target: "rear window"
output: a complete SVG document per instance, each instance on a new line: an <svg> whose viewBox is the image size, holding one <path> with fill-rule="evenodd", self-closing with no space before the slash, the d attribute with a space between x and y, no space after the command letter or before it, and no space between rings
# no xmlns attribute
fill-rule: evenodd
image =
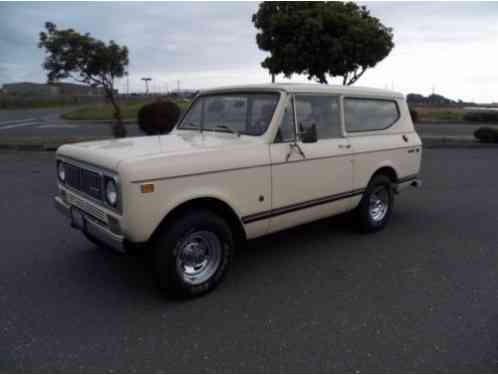
<svg viewBox="0 0 498 375"><path fill-rule="evenodd" d="M399 118L399 110L396 102L391 100L356 98L344 98L344 112L346 128L348 132L356 132L382 130L391 127Z"/></svg>

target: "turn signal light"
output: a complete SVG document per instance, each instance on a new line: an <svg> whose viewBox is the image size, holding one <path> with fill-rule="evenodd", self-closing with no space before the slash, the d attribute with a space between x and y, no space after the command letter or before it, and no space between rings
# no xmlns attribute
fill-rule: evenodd
<svg viewBox="0 0 498 375"><path fill-rule="evenodd" d="M141 187L141 192L144 193L150 193L154 192L154 184L142 184Z"/></svg>

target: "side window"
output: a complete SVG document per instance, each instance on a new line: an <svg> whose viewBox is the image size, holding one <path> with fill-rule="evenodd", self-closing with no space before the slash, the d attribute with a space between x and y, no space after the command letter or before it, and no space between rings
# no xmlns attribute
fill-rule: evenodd
<svg viewBox="0 0 498 375"><path fill-rule="evenodd" d="M352 132L370 131L381 130L388 128L394 124L399 118L399 113L396 101L375 99L345 98L344 101L344 110L345 122L347 131Z"/></svg>
<svg viewBox="0 0 498 375"><path fill-rule="evenodd" d="M299 130L302 131L316 124L318 139L342 138L342 134L339 113L338 97L326 96L297 95L296 98L296 114Z"/></svg>
<svg viewBox="0 0 498 375"><path fill-rule="evenodd" d="M275 142L285 142L290 141L295 139L295 126L294 117L292 109L292 105L288 105L285 111L276 137Z"/></svg>

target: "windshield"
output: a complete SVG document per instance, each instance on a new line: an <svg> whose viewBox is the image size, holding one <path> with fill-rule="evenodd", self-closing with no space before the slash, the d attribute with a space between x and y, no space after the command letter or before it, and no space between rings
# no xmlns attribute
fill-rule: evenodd
<svg viewBox="0 0 498 375"><path fill-rule="evenodd" d="M185 129L237 133L258 136L263 134L267 129L272 119L279 97L279 93L229 93L225 94L215 94L202 96L196 99L178 127L178 129Z"/></svg>

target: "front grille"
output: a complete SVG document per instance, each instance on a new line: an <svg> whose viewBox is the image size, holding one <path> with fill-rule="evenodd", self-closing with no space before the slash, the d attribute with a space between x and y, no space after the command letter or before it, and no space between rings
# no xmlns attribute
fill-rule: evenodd
<svg viewBox="0 0 498 375"><path fill-rule="evenodd" d="M70 187L74 189L82 192L89 196L102 201L102 185L101 176L97 173L71 164L65 163L66 180L66 184Z"/></svg>
<svg viewBox="0 0 498 375"><path fill-rule="evenodd" d="M67 193L66 196L67 201L70 205L78 207L78 208L102 222L107 223L107 215L103 211L91 204L70 193Z"/></svg>

